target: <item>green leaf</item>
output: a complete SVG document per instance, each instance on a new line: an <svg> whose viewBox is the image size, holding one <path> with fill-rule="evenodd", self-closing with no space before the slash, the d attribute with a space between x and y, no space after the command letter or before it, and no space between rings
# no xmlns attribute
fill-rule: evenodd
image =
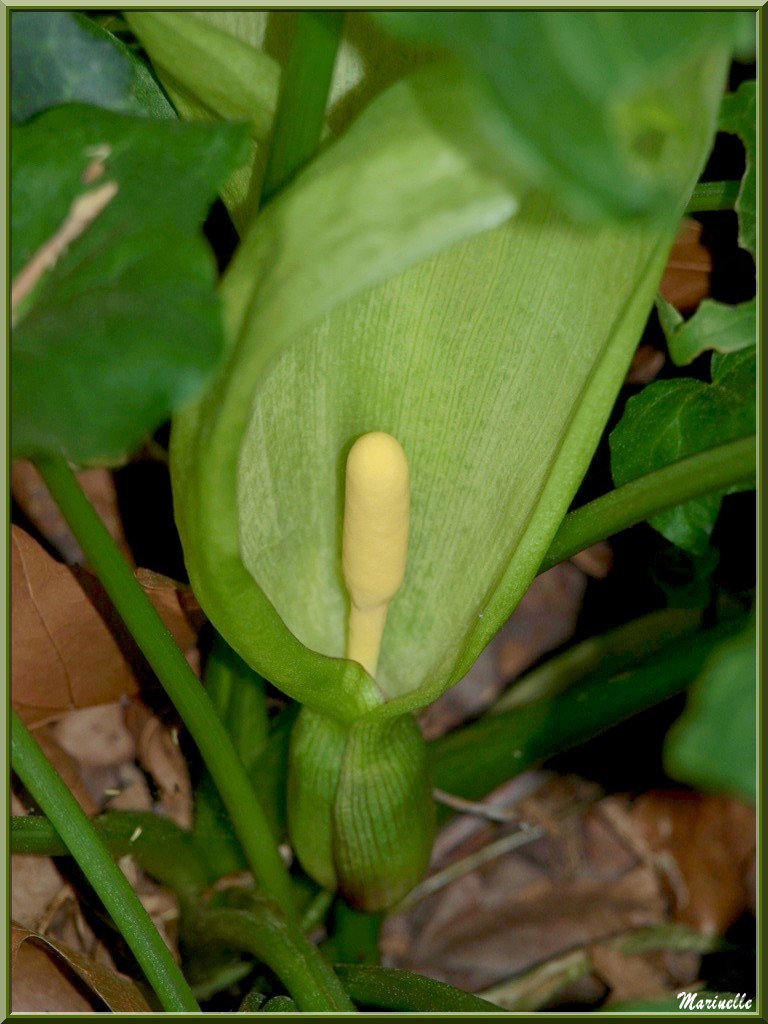
<svg viewBox="0 0 768 1024"><path fill-rule="evenodd" d="M222 286L231 344L226 365L207 397L175 418L171 459L178 521L195 592L218 629L245 660L292 696L332 716L349 720L367 712L395 715L427 705L463 675L508 615L532 580L595 450L647 317L679 216L711 144L718 90L681 70L673 89L691 93L690 148L678 164L678 207L664 224L575 225L541 196L526 203L515 217L516 197L499 175L494 149L482 149L469 113L474 109L472 84L454 63L429 68L389 89L260 214L248 231ZM376 683L344 656L347 601L340 579L340 523L344 459L357 435L375 429L390 431L402 443L411 466L413 513L407 577L389 612ZM720 82L727 52L720 50Z"/></svg>
<svg viewBox="0 0 768 1024"><path fill-rule="evenodd" d="M757 676L755 627L754 620L743 633L720 646L711 656L690 691L686 708L667 736L665 751L665 766L671 776L700 788L736 794L754 803L756 798L757 762L756 739L756 680Z"/></svg>
<svg viewBox="0 0 768 1024"><path fill-rule="evenodd" d="M238 228L242 229L257 209L264 166L264 145L269 138L277 101L280 71L279 66L271 57L194 13L146 11L127 11L126 19L146 50L158 75L181 117L193 121L243 120L250 124L251 144L248 160L230 178L222 189L222 196Z"/></svg>
<svg viewBox="0 0 768 1024"><path fill-rule="evenodd" d="M166 118L174 116L172 109L146 67L125 45L90 19L75 13L52 11L14 11L11 16L11 108L13 121L23 121L47 108L68 103L88 103L120 113Z"/></svg>
<svg viewBox="0 0 768 1024"><path fill-rule="evenodd" d="M550 190L562 205L578 217L648 214L667 209L676 199L679 161L685 160L700 93L676 85L690 75L715 87L707 67L716 43L736 39L738 16L715 12L629 11L520 11L452 12L380 12L374 15L385 27L409 39L448 46L480 74L486 86L486 102L478 111L488 120L488 130L495 133L517 184Z"/></svg>
<svg viewBox="0 0 768 1024"><path fill-rule="evenodd" d="M755 428L756 349L746 348L730 354L712 356L712 384L686 378L655 382L627 402L625 414L610 436L612 470L615 483L619 486L687 456L753 433ZM722 494L715 494L688 502L653 517L650 523L669 540L695 554L704 554L721 505Z"/></svg>
<svg viewBox="0 0 768 1024"><path fill-rule="evenodd" d="M12 247L14 326L12 352L13 452L19 456L59 453L80 464L113 463L122 459L174 409L200 392L222 353L221 311L214 290L215 266L198 228L218 187L244 156L244 129L237 125L191 126L127 117L90 107L72 105L53 109L13 132ZM85 220L83 203L92 207Z"/></svg>
<svg viewBox="0 0 768 1024"><path fill-rule="evenodd" d="M432 1013L500 1013L499 1007L482 998L439 981L408 971L367 965L338 964L335 969L342 983L353 1000L360 1005L381 1010Z"/></svg>
<svg viewBox="0 0 768 1024"><path fill-rule="evenodd" d="M746 166L736 204L739 220L739 244L755 257L756 253L756 202L757 186L756 163L757 159L756 136L756 81L744 81L736 92L725 97L722 104L720 114L720 130L739 135L744 144L746 157Z"/></svg>
<svg viewBox="0 0 768 1024"><path fill-rule="evenodd" d="M688 320L684 320L673 306L659 294L656 301L661 325L664 331L672 360L679 366L688 365L704 352L712 350L721 353L733 352L755 345L757 325L756 318L756 298L737 305L724 304L710 299L704 299L694 314Z"/></svg>

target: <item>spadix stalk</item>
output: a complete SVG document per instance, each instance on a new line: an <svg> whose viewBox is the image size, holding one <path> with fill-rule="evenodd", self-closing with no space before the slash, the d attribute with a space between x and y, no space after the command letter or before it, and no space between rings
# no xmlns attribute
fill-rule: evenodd
<svg viewBox="0 0 768 1024"><path fill-rule="evenodd" d="M342 554L344 578L351 602L347 642L347 658L361 664L371 676L375 677L389 604L403 583L406 567L410 518L410 487L408 463L404 450L395 438L384 432L377 431L363 435L354 443L347 460Z"/></svg>

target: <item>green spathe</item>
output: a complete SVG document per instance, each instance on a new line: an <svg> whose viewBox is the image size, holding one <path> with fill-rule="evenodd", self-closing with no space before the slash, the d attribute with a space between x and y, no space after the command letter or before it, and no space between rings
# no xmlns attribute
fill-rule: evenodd
<svg viewBox="0 0 768 1024"><path fill-rule="evenodd" d="M535 195L522 204L499 168L496 151L471 120L475 85L454 63L432 68L388 90L283 193L265 208L248 231L223 285L230 346L223 372L203 401L176 418L171 446L176 512L194 592L217 628L248 663L305 706L293 741L290 796L291 835L305 867L322 885L337 885L359 906L383 908L404 893L426 866L431 836L430 792L422 741L409 713L428 705L464 674L525 592L576 490L604 427L647 317L680 215L708 150L725 64L725 52L702 62L700 80L686 81L699 101L679 171L677 206L651 222L577 226L551 202ZM349 448L361 433L384 430L402 444L410 465L412 512L407 577L389 609L376 680L344 657L348 605L340 567L344 469Z"/></svg>
<svg viewBox="0 0 768 1024"><path fill-rule="evenodd" d="M298 700L343 719L390 699L386 714L423 707L464 673L527 588L592 455L648 313L674 230L675 214L663 225L573 226L550 204L533 199L510 221L516 202L505 185L436 128L416 87L403 83L388 91L354 126L257 219L223 285L232 345L227 367L204 401L177 419L172 448L177 514L193 584L214 623L244 658ZM376 687L355 665L343 661L346 600L339 569L343 466L348 448L358 435L374 428L388 431L402 443L411 465L413 516L407 578L389 613ZM710 86L680 188L681 207L695 179L711 136L716 90ZM449 84L461 99L460 78Z"/></svg>

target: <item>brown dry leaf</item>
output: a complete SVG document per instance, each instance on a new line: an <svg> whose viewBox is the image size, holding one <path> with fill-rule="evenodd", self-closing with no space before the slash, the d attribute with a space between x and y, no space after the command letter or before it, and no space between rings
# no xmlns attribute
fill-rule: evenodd
<svg viewBox="0 0 768 1024"><path fill-rule="evenodd" d="M86 814L93 815L99 811L99 803L90 790L81 770L79 762L70 754L61 748L56 740L52 724L46 724L34 731L35 738L46 756L62 778Z"/></svg>
<svg viewBox="0 0 768 1024"><path fill-rule="evenodd" d="M734 799L691 792L686 790L651 791L638 798L632 810L632 822L642 840L648 847L668 889L675 919L706 935L722 935L733 922L750 907L749 873L754 858L756 843L756 821L754 809Z"/></svg>
<svg viewBox="0 0 768 1024"><path fill-rule="evenodd" d="M12 700L18 712L28 725L38 725L58 717L66 710L114 701L123 695L137 692L137 683L116 639L69 569L54 560L25 532L14 526L12 530Z"/></svg>
<svg viewBox="0 0 768 1024"><path fill-rule="evenodd" d="M638 347L633 357L630 368L624 382L629 385L647 385L656 379L666 363L666 354L652 345L645 344Z"/></svg>
<svg viewBox="0 0 768 1024"><path fill-rule="evenodd" d="M190 588L166 576L140 567L136 572L136 576L169 631L178 645L195 667L199 668L199 662L195 664L191 653L196 651L197 637L205 622L205 617Z"/></svg>
<svg viewBox="0 0 768 1024"><path fill-rule="evenodd" d="M600 541L573 556L570 561L588 576L598 579L603 579L607 577L613 567L613 551L611 545L606 541Z"/></svg>
<svg viewBox="0 0 768 1024"><path fill-rule="evenodd" d="M94 575L79 567L69 568L53 559L25 532L14 525L12 535L12 701L26 724L34 727L55 720L70 710L111 702L139 691L138 678L149 670ZM196 640L204 619L190 589L146 570L138 570L137 575L165 624L194 667L200 668Z"/></svg>
<svg viewBox="0 0 768 1024"><path fill-rule="evenodd" d="M574 633L586 586L586 575L571 562L565 562L536 577L510 618L483 652L465 677L427 709L420 718L421 729L427 739L434 739L489 707L504 688L544 654L566 642ZM600 556L596 554L595 564L600 565Z"/></svg>
<svg viewBox="0 0 768 1024"><path fill-rule="evenodd" d="M120 701L108 704L101 704L68 712L52 727L52 733L59 745L82 765L101 767L117 766L134 760L136 752L133 738L125 723L124 707Z"/></svg>
<svg viewBox="0 0 768 1024"><path fill-rule="evenodd" d="M14 920L24 927L34 930L39 928L49 907L66 885L51 858L34 855L12 854L11 859L11 914ZM16 794L11 793L11 813L16 816L26 815L27 811Z"/></svg>
<svg viewBox="0 0 768 1024"><path fill-rule="evenodd" d="M105 1004L111 1011L123 1013L147 1012L151 1009L140 990L132 980L103 965L90 960L74 950L14 924L11 932L12 1012L92 1012ZM92 994L97 998L88 998Z"/></svg>
<svg viewBox="0 0 768 1024"><path fill-rule="evenodd" d="M711 279L713 264L711 253L702 243L702 224L694 219L687 218L682 221L666 267L659 290L664 298L681 312L687 312L696 308L702 299L710 295Z"/></svg>
<svg viewBox="0 0 768 1024"><path fill-rule="evenodd" d="M581 781L555 778L515 805L523 820L549 823L548 833L463 875L410 910L386 920L382 936L382 948L387 965L407 968L472 991L481 991L581 946L586 946L622 932L665 922L667 905L655 868L630 848L601 812L602 806L617 800L608 797L586 813L576 811L594 791ZM474 838L465 834L453 856L467 856L480 836L487 842L520 825L496 826L478 821ZM487 802L497 804L497 796Z"/></svg>
<svg viewBox="0 0 768 1024"><path fill-rule="evenodd" d="M29 521L68 564L85 563L85 557L80 546L50 494L34 464L28 460L15 460L11 467L12 497ZM80 471L76 474L78 481L126 558L132 562L132 555L123 530L113 475L109 469L97 467Z"/></svg>
<svg viewBox="0 0 768 1024"><path fill-rule="evenodd" d="M158 793L158 811L186 830L192 827L193 808L192 789L187 763L175 739L175 733L167 728L142 703L135 701L126 710L126 724L135 740L138 760L141 766L154 780Z"/></svg>
<svg viewBox="0 0 768 1024"><path fill-rule="evenodd" d="M611 990L610 1002L618 1003L641 999L651 999L668 993L667 979L660 967L641 954L629 954L607 944L594 944L590 950L590 956L594 970Z"/></svg>

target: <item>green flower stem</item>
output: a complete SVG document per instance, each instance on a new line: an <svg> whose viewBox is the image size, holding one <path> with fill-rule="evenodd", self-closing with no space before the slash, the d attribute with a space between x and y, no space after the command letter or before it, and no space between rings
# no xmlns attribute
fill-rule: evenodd
<svg viewBox="0 0 768 1024"><path fill-rule="evenodd" d="M59 457L39 461L38 467L46 484L118 612L179 712L199 750L227 809L247 860L257 879L293 920L297 919L293 892L289 876L274 842L268 822L230 738L206 692L168 631L65 461Z"/></svg>
<svg viewBox="0 0 768 1024"><path fill-rule="evenodd" d="M590 676L565 691L498 715L490 716L428 744L428 748L434 783L438 788L471 800L479 799L506 780L515 776L540 761L586 741L624 720L683 691L697 675L709 654L724 640L738 633L744 626L745 619L740 616L699 634L675 641L631 671L595 680Z"/></svg>
<svg viewBox="0 0 768 1024"><path fill-rule="evenodd" d="M735 180L727 180L725 181L701 182L695 187L685 211L688 214L700 212L708 212L734 209L740 188L740 182Z"/></svg>
<svg viewBox="0 0 768 1024"><path fill-rule="evenodd" d="M293 177L314 153L320 141L332 75L343 26L344 11L313 10L299 12L296 30L286 67L283 72L271 144L262 189L262 199L266 202Z"/></svg>
<svg viewBox="0 0 768 1024"><path fill-rule="evenodd" d="M181 896L186 896L203 889L214 880L206 872L191 836L169 820L149 812L132 812L112 811L90 820L96 834L114 859L130 853L142 868L155 879ZM68 848L49 819L39 815L12 816L10 836L12 853L59 856L68 854Z"/></svg>
<svg viewBox="0 0 768 1024"><path fill-rule="evenodd" d="M11 756L13 768L29 792L48 817L89 881L131 949L165 1010L171 1012L200 1012L193 994L165 943L123 873L113 860L82 809L16 713L12 710L11 725Z"/></svg>
<svg viewBox="0 0 768 1024"><path fill-rule="evenodd" d="M749 436L712 448L659 469L622 486L568 514L563 521L539 569L543 572L593 544L646 520L663 511L704 495L727 490L733 486L754 483L756 469L756 438Z"/></svg>
<svg viewBox="0 0 768 1024"><path fill-rule="evenodd" d="M488 715L500 714L540 699L552 697L588 677L593 682L632 669L673 641L694 634L701 628L702 611L693 609L671 608L653 612L601 635L591 637L551 658L516 681L489 709Z"/></svg>
<svg viewBox="0 0 768 1024"><path fill-rule="evenodd" d="M246 665L221 637L217 635L205 668L205 688L219 716L225 725L238 755L250 778L257 777L256 761L266 742L268 727L264 681ZM195 813L193 830L203 855L212 873L217 877L243 870L242 854L219 795L210 775L205 772L195 792Z"/></svg>
<svg viewBox="0 0 768 1024"><path fill-rule="evenodd" d="M318 954L316 949L297 927L291 924L272 901L248 895L248 909L232 908L214 908L196 911L188 923L186 939L202 956L211 944L248 953L269 966L283 983L302 1012L353 1012L355 1008L329 964Z"/></svg>

